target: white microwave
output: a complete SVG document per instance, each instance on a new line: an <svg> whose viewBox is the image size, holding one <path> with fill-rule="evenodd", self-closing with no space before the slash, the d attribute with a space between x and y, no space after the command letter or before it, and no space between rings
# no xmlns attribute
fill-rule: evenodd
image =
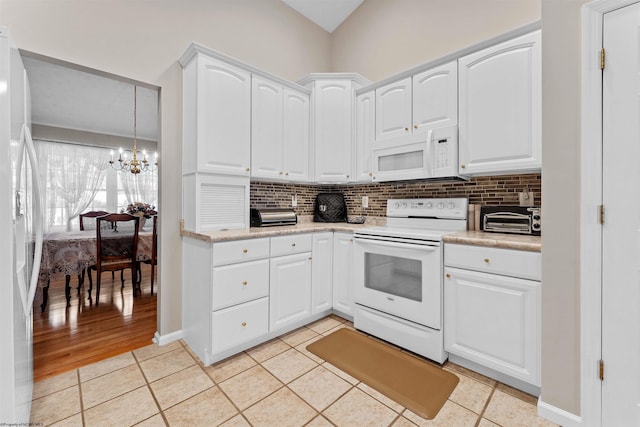
<svg viewBox="0 0 640 427"><path fill-rule="evenodd" d="M434 178L457 177L458 155L458 126L450 126L404 136L374 144L373 155L373 182L401 180Z"/></svg>

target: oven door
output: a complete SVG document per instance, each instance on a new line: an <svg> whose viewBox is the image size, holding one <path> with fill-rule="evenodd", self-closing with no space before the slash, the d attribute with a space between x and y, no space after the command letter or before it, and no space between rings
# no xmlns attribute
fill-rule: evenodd
<svg viewBox="0 0 640 427"><path fill-rule="evenodd" d="M436 329L441 329L442 253L440 243L434 242L408 243L399 239L393 241L372 239L357 237L355 241L354 254L354 299L356 303Z"/></svg>

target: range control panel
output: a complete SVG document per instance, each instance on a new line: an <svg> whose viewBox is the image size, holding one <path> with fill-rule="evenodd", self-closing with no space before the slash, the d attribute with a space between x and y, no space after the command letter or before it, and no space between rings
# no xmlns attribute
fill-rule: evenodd
<svg viewBox="0 0 640 427"><path fill-rule="evenodd" d="M458 219L466 219L468 214L468 198L426 198L422 199L387 199L387 217L408 218L412 217L421 218Z"/></svg>

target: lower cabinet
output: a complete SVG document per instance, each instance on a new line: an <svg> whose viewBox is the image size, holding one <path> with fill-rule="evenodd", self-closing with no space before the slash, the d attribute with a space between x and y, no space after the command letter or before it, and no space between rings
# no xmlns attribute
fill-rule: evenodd
<svg viewBox="0 0 640 427"><path fill-rule="evenodd" d="M333 294L332 284L333 286L333 232L323 232L321 233L314 233L313 238L312 283L312 315L332 309L333 304L332 298Z"/></svg>
<svg viewBox="0 0 640 427"><path fill-rule="evenodd" d="M311 315L311 252L273 258L270 262L270 316L269 328L273 331L299 321Z"/></svg>
<svg viewBox="0 0 640 427"><path fill-rule="evenodd" d="M541 254L499 249L451 245L446 244L445 248L444 291L444 335L445 349L449 353L536 387L540 387L540 281L492 273L492 263L503 272L504 261L514 257L531 258L534 264ZM457 256L457 251L464 251L466 265L456 267L448 266L447 261L456 265L461 258ZM469 269L476 264L474 258L483 264L483 271Z"/></svg>
<svg viewBox="0 0 640 427"><path fill-rule="evenodd" d="M352 233L335 232L333 246L333 309L352 317L354 304L353 293L353 237Z"/></svg>

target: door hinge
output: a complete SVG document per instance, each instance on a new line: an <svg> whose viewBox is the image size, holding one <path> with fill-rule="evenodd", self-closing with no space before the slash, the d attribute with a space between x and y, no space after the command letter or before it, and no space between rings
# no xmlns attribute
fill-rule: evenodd
<svg viewBox="0 0 640 427"><path fill-rule="evenodd" d="M599 222L600 224L604 224L605 218L605 209L603 204L602 204L597 208L599 208L599 212L598 214L599 218Z"/></svg>
<svg viewBox="0 0 640 427"><path fill-rule="evenodd" d="M604 379L604 362L603 360L599 360L599 378L602 382Z"/></svg>
<svg viewBox="0 0 640 427"><path fill-rule="evenodd" d="M601 70L604 70L605 68L605 49L603 48L601 49L600 60L600 66Z"/></svg>

